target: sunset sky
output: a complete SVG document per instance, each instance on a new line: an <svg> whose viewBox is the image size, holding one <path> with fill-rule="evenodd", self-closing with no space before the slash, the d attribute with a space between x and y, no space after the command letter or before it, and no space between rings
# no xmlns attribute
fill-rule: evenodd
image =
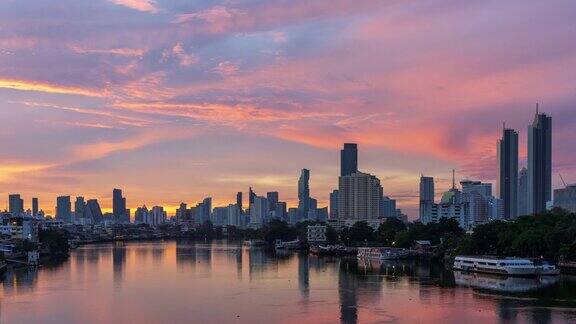
<svg viewBox="0 0 576 324"><path fill-rule="evenodd" d="M536 102L553 117L553 187L560 187L559 172L569 182L576 182L576 1L507 0L479 1L444 0L404 1L285 0L211 1L165 0L1 0L0 5L0 191L3 210L9 193L22 193L27 209L33 196L39 196L41 208L52 214L58 194L98 198L105 209L110 208L113 187L123 188L130 208L142 205L164 205L171 211L181 200L193 205L206 196L212 196L216 207L234 201L236 191L246 191L250 184L259 195L275 189L292 206L297 200L297 181L301 167L311 169L311 194L326 206L329 192L337 186L339 171L339 150L344 142L359 143L359 168L380 177L386 194L396 199L413 220L416 216L419 173L437 177L437 194L448 187L452 167L459 177L496 182L496 142L504 122L520 131L522 167L526 164L526 128L533 118Z"/></svg>

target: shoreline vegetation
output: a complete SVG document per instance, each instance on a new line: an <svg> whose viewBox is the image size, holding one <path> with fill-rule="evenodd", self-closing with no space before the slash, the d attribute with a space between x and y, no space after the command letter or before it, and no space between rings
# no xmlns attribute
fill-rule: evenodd
<svg viewBox="0 0 576 324"><path fill-rule="evenodd" d="M424 224L417 222L406 224L395 218L387 219L374 231L366 222L358 222L351 227L342 229L339 233L327 224L326 244L338 244L349 247L371 246L378 247L412 248L416 241L430 241L431 248L427 255L431 261L450 266L456 255L493 255L506 257L543 258L559 263L573 263L576 259L576 215L560 209L555 209L540 214L520 217L512 221L495 221L477 226L472 233L465 233L454 219L443 219L437 223ZM262 240L270 244L277 240L290 241L298 239L305 242L308 225L325 224L316 222L304 221L292 226L282 220L272 220L260 229L242 229L231 226L225 228L215 227L209 221L188 232L180 232L178 225L163 225L153 234L138 236L130 233L134 228L142 230L148 226L137 225L116 229L113 236L84 241L80 240L72 244L72 249L75 245L121 241L129 241L167 239L186 239L208 241L215 239L226 239L235 241L248 240ZM39 236L39 244L23 241L17 244L18 248L24 252L39 249L42 261L49 261L67 259L71 247L69 242L74 242L71 233L63 229L41 230Z"/></svg>

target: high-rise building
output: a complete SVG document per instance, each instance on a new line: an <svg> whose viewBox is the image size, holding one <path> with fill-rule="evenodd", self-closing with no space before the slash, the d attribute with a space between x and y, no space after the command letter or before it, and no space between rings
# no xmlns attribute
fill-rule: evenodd
<svg viewBox="0 0 576 324"><path fill-rule="evenodd" d="M76 199L74 206L74 218L75 222L80 222L81 219L85 218L85 212L86 204L84 200L84 197L78 196Z"/></svg>
<svg viewBox="0 0 576 324"><path fill-rule="evenodd" d="M419 220L423 221L431 214L432 206L434 203L434 177L428 177L421 175L420 180L420 197L419 216Z"/></svg>
<svg viewBox="0 0 576 324"><path fill-rule="evenodd" d="M564 188L554 190L554 206L561 208L572 213L576 213L576 184L568 185Z"/></svg>
<svg viewBox="0 0 576 324"><path fill-rule="evenodd" d="M183 202L182 202L179 207L176 211L176 219L181 222L187 220L188 213L187 204Z"/></svg>
<svg viewBox="0 0 576 324"><path fill-rule="evenodd" d="M357 144L353 143L345 143L343 148L341 151L341 176L347 176L356 173L358 170L358 153Z"/></svg>
<svg viewBox="0 0 576 324"><path fill-rule="evenodd" d="M302 169L300 177L298 183L298 197L299 201L298 208L298 221L299 221L308 217L308 213L310 209L310 188L309 190L310 171L307 169Z"/></svg>
<svg viewBox="0 0 576 324"><path fill-rule="evenodd" d="M92 223L97 224L102 222L103 220L103 216L100 205L96 199L90 199L86 201L85 213L84 217L87 219L91 220Z"/></svg>
<svg viewBox="0 0 576 324"><path fill-rule="evenodd" d="M241 209L238 204L234 205L235 204L229 204L227 208L227 223L226 225L230 226L241 227L243 226Z"/></svg>
<svg viewBox="0 0 576 324"><path fill-rule="evenodd" d="M364 221L377 220L380 215L380 202L383 190L378 178L370 174L359 172L349 175L339 177L339 186L338 211L340 220L351 221Z"/></svg>
<svg viewBox="0 0 576 324"><path fill-rule="evenodd" d="M522 168L519 173L518 180L518 205L517 212L518 216L521 216L529 214L528 207L528 171L526 168Z"/></svg>
<svg viewBox="0 0 576 324"><path fill-rule="evenodd" d="M277 192L268 192L267 194L268 206L268 210L269 212L277 210L276 209L276 207L279 201L279 193Z"/></svg>
<svg viewBox="0 0 576 324"><path fill-rule="evenodd" d="M545 211L547 202L552 199L552 118L545 114L541 114L537 111L533 122L528 128L528 211L530 214Z"/></svg>
<svg viewBox="0 0 576 324"><path fill-rule="evenodd" d="M331 219L337 219L338 217L338 196L339 194L337 189L336 189L331 192L329 196L330 200L330 204L329 217Z"/></svg>
<svg viewBox="0 0 576 324"><path fill-rule="evenodd" d="M129 222L129 217L126 213L126 200L122 195L122 190L120 189L113 189L113 212L114 218L116 222Z"/></svg>
<svg viewBox="0 0 576 324"><path fill-rule="evenodd" d="M249 187L249 208L251 204L254 203L254 200L256 196L255 192L253 191L251 187Z"/></svg>
<svg viewBox="0 0 576 324"><path fill-rule="evenodd" d="M256 196L250 210L250 226L254 228L260 228L268 219L268 203L265 197Z"/></svg>
<svg viewBox="0 0 576 324"><path fill-rule="evenodd" d="M9 212L13 215L19 215L23 213L24 211L24 205L23 198L22 200L20 194L10 194L9 197Z"/></svg>
<svg viewBox="0 0 576 324"><path fill-rule="evenodd" d="M503 201L504 213L504 219L513 219L518 216L517 209L518 201L517 203L518 193L517 187L518 183L518 133L512 129L508 129L504 127L503 130L502 138L498 140L497 145L498 174L497 178L498 182L497 186L498 190L498 197Z"/></svg>
<svg viewBox="0 0 576 324"><path fill-rule="evenodd" d="M401 215L398 215L396 205L396 200L392 199L391 198L387 196L383 196L381 201L380 216L381 217L389 218L394 217L392 218L397 218Z"/></svg>
<svg viewBox="0 0 576 324"><path fill-rule="evenodd" d="M71 203L70 196L59 196L58 198L57 196L56 214L56 218L64 222L69 223L71 222Z"/></svg>
<svg viewBox="0 0 576 324"><path fill-rule="evenodd" d="M32 198L32 216L38 216L39 210L39 202L38 198Z"/></svg>
<svg viewBox="0 0 576 324"><path fill-rule="evenodd" d="M236 204L240 210L241 212L243 209L242 192L238 192L236 196Z"/></svg>

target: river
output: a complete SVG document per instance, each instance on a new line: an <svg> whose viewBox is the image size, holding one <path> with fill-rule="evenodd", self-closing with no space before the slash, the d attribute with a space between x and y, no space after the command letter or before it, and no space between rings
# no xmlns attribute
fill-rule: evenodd
<svg viewBox="0 0 576 324"><path fill-rule="evenodd" d="M576 323L576 277L564 276L534 279L497 277L457 273L426 264L413 262L361 263L354 259L310 256L298 253L275 255L273 251L243 248L237 244L218 241L210 244L181 241L112 243L83 246L72 251L69 259L56 265L44 266L39 269L9 269L4 275L0 292L0 323L306 323L495 323Z"/></svg>

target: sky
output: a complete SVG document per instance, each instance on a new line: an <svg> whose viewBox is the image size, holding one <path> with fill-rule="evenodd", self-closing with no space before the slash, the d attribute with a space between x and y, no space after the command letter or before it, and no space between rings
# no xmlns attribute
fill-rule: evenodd
<svg viewBox="0 0 576 324"><path fill-rule="evenodd" d="M398 200L398 206L413 219L417 217L419 174L435 176L438 196L450 186L451 169L456 169L457 178L496 182L496 145L503 123L520 131L520 165L526 165L526 128L533 118L536 104L553 118L553 187L560 187L559 172L567 182L576 182L576 1L492 0L481 1L411 0L246 0L205 1L169 0L1 0L0 11L0 197L20 192L28 209L32 197L40 197L40 207L52 214L57 195L96 197L107 211L111 206L112 188L123 188L129 207L163 205L171 212L182 201L192 205L209 195L217 206L235 202L235 194L252 186L258 195L279 190L281 199L293 206L297 201L297 181L301 168L311 169L311 192L322 207L327 204L329 192L337 187L339 171L339 150L345 141L359 144L359 169L380 177L386 195Z"/></svg>

